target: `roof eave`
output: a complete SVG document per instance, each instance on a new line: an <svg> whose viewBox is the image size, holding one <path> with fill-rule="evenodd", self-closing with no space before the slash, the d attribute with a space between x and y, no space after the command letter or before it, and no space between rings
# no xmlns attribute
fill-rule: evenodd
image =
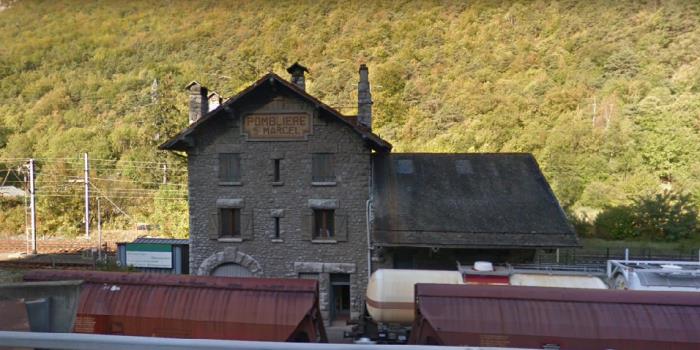
<svg viewBox="0 0 700 350"><path fill-rule="evenodd" d="M189 134L200 125L213 118L219 111L230 108L230 105L234 103L251 91L266 82L272 83L277 82L298 94L313 103L315 107L323 110L337 117L339 121L347 125L360 135L377 151L390 151L393 147L390 143L368 130L363 130L349 121L338 111L327 105L294 84L283 79L274 73L268 73L262 77L248 87L226 101L213 110L208 112L198 120L158 147L158 149L165 150L173 150L184 151L188 146L182 148L178 148L177 144L182 141L183 136L187 136Z"/></svg>

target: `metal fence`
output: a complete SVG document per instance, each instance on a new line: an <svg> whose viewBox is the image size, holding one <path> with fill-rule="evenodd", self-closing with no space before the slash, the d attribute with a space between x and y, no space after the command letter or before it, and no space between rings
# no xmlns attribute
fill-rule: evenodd
<svg viewBox="0 0 700 350"><path fill-rule="evenodd" d="M554 251L547 252L543 251L538 252L535 261L538 264L550 264L604 266L608 260L621 260L625 259L638 260L658 260L691 261L700 261L700 250L696 249L678 250L666 250L650 248L614 248L592 249L582 249L560 249L558 252Z"/></svg>
<svg viewBox="0 0 700 350"><path fill-rule="evenodd" d="M292 343L195 339L186 339L106 335L67 333L49 333L0 331L0 346L4 347L79 350L139 350L143 349L154 350L307 350L478 350L497 349L504 350L508 348L468 347L406 345L345 344Z"/></svg>

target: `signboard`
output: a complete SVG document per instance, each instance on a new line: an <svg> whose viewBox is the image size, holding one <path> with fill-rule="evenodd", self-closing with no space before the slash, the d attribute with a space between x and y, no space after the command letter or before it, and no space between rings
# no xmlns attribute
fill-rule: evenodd
<svg viewBox="0 0 700 350"><path fill-rule="evenodd" d="M243 132L247 135L247 139L253 141L273 141L296 140L306 140L311 131L311 119L309 113L276 113L274 114L250 114L245 117Z"/></svg>
<svg viewBox="0 0 700 350"><path fill-rule="evenodd" d="M133 243L128 243L126 246L126 265L130 266L150 268L172 268L172 249L170 244L155 244Z"/></svg>

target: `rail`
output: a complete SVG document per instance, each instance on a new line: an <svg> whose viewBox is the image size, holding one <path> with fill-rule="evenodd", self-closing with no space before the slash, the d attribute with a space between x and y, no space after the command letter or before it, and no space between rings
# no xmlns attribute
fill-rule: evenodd
<svg viewBox="0 0 700 350"><path fill-rule="evenodd" d="M44 349L81 350L138 350L142 349L155 350L303 350L307 349L314 350L442 350L504 350L513 348L474 347L427 346L419 345L386 345L364 344L332 344L298 343L266 342L219 340L163 338L69 333L48 333L0 331L0 344L4 347L39 348Z"/></svg>

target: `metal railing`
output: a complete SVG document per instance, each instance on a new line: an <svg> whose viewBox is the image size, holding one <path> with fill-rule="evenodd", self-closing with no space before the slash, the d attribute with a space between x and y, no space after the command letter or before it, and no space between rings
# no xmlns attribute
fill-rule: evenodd
<svg viewBox="0 0 700 350"><path fill-rule="evenodd" d="M68 333L49 333L0 331L0 346L7 347L76 350L139 350L143 349L154 350L307 350L370 350L374 349L383 350L477 350L498 349L503 350L508 348L434 346L408 345L343 344L292 343L196 339L188 339L145 337Z"/></svg>

